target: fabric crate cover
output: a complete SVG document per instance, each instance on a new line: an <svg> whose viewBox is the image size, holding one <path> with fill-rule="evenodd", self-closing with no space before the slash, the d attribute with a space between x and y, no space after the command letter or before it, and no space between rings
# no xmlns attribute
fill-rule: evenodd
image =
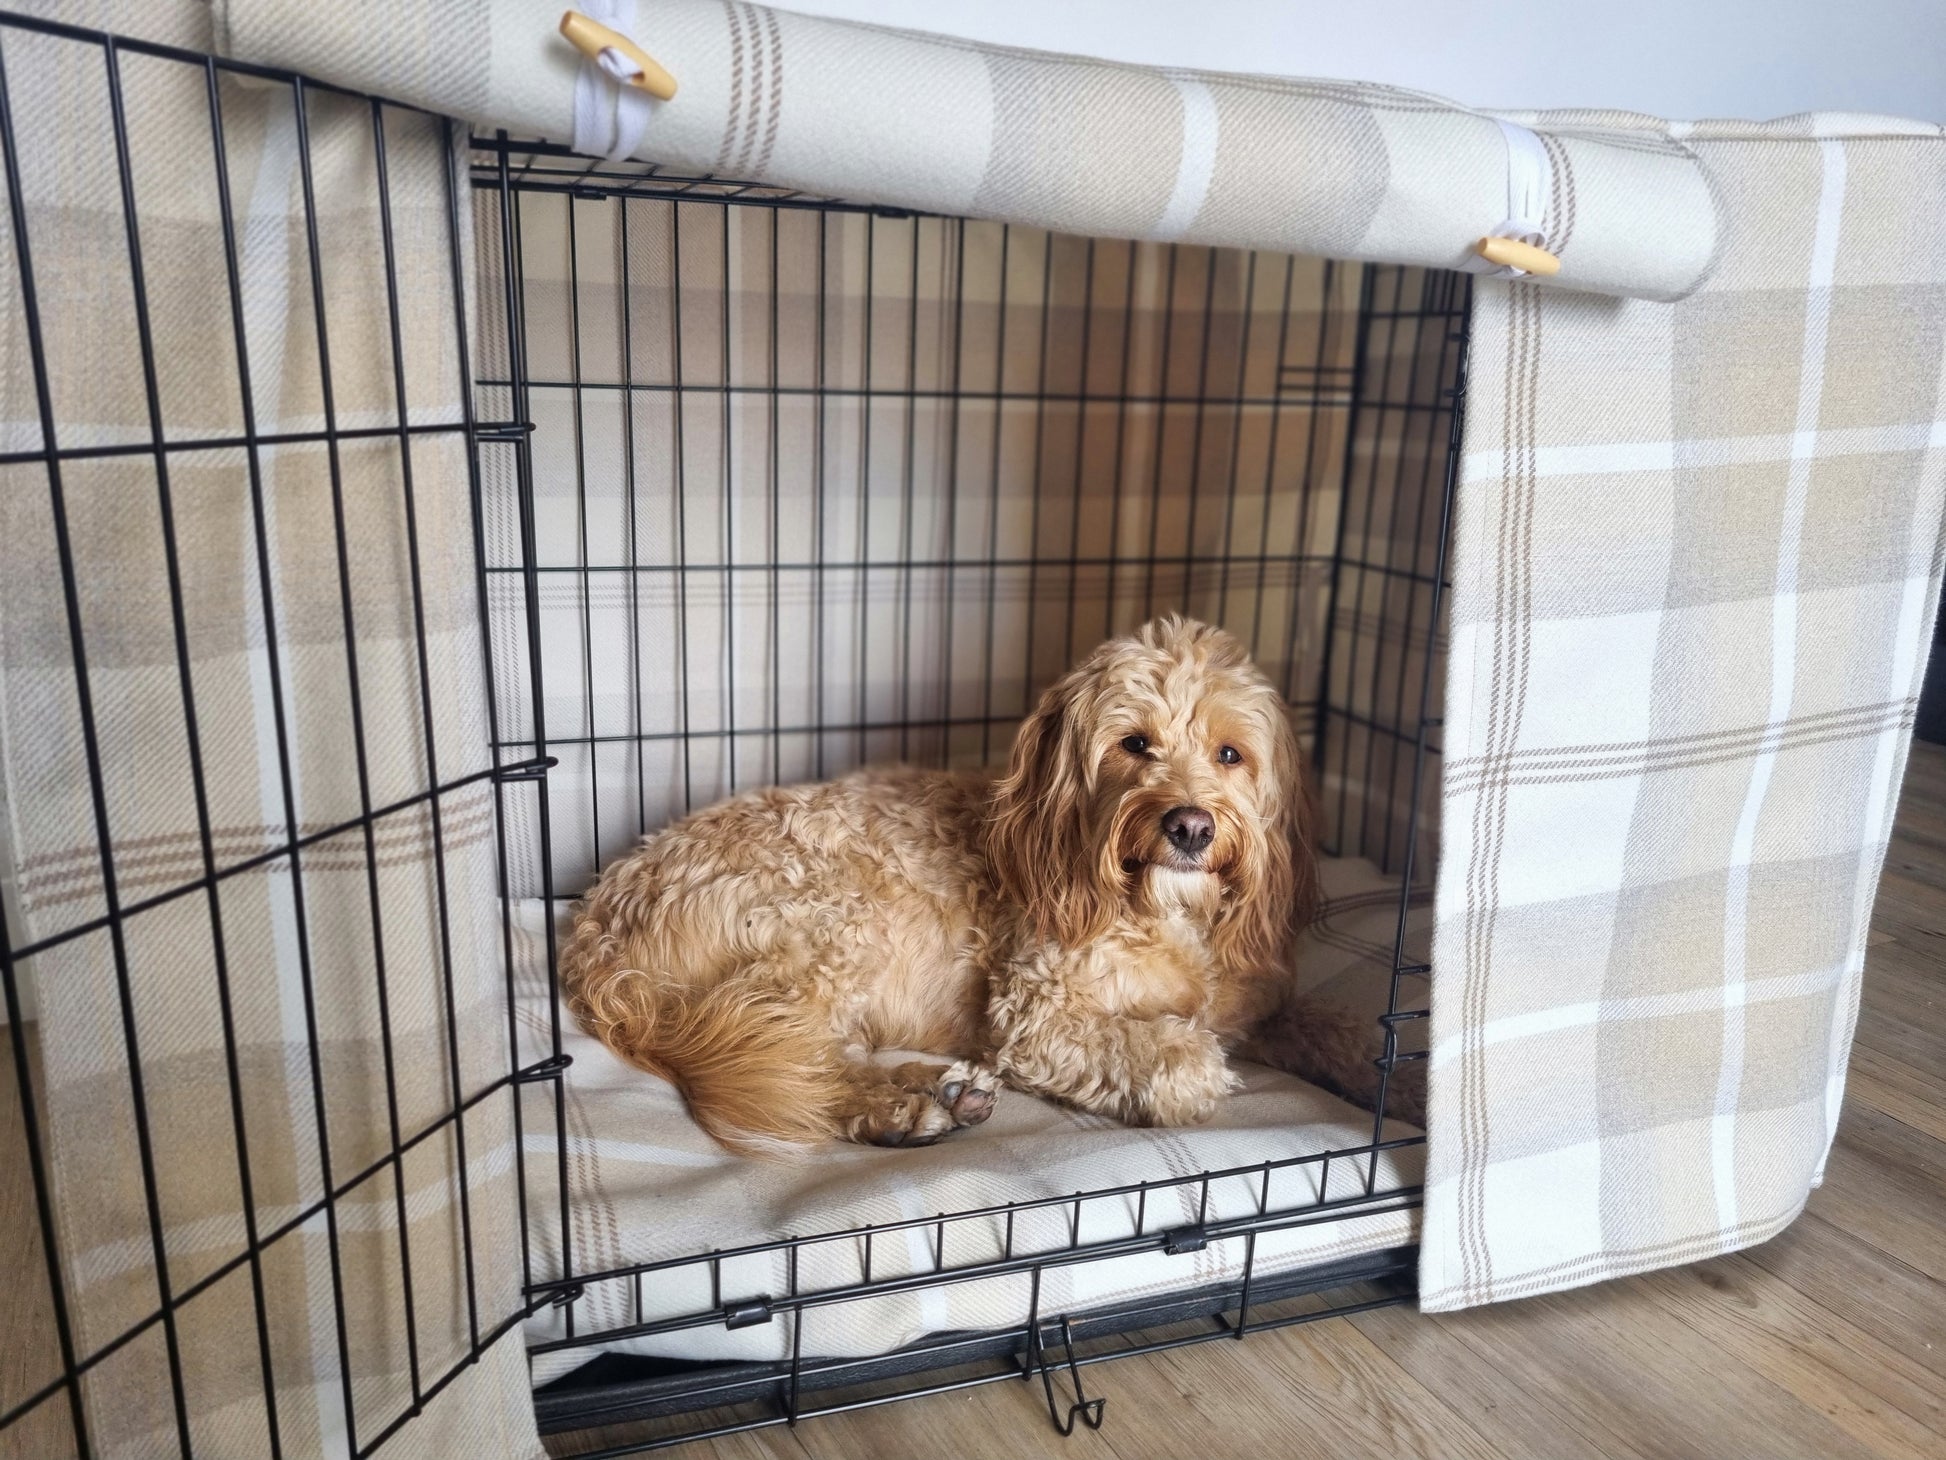
<svg viewBox="0 0 1946 1460"><path fill-rule="evenodd" d="M406 299L397 323L413 428L409 489L402 469L372 113L364 102L313 94L307 114L311 175L338 429L364 431L330 452L292 90L224 74L216 83L227 151L246 362L236 350L206 70L129 51L119 58L161 420L148 403L102 47L6 29L4 59L26 237L0 220L0 439L6 452L101 450L67 463L58 480L83 638L70 642L52 473L30 454L0 468L0 938L10 949L77 933L22 962L38 977L41 1118L76 1360L138 1335L90 1369L80 1391L85 1442L70 1441L58 1392L9 1431L27 1454L176 1455L180 1447L162 1331L158 1247L167 1260L190 1454L234 1458L283 1455L540 1457L517 1316L524 1303L510 1092L484 1099L465 1116L465 1169L448 1122L393 1164L386 1153L507 1072L506 1015L490 784L414 799L429 783L480 775L489 765L454 271L471 215L451 202L464 129L395 112L386 126L392 261ZM125 14L81 16L207 50L207 10L145 3ZM14 1354L7 1404L60 1375L50 1318ZM73 656L86 648L107 833L92 803ZM55 431L44 441L21 281L32 267ZM284 445L169 452L166 488L146 443L236 438L254 405L254 430ZM130 1071L143 1081L157 1208L152 1237ZM341 597L332 515L334 493L357 540ZM38 1292L46 1280L37 1248L8 1279ZM321 833L403 800L363 835ZM362 690L364 764L350 709L350 674ZM389 1029L372 973L389 959ZM110 941L108 914L151 901ZM250 1154L249 1222L236 1130ZM270 855L298 835L311 838L299 858ZM194 686L196 742L185 716L185 681ZM182 587L179 644L170 568Z"/></svg>
<svg viewBox="0 0 1946 1460"><path fill-rule="evenodd" d="M1484 281L1478 289L1457 512L1434 993L1431 1135L1421 1283L1426 1307L1463 1307L1701 1257L1763 1240L1791 1220L1820 1176L1838 1110L1871 908L1938 593L1946 445L1941 393L1946 314L1946 176L1940 127L1853 115L1681 126L1621 112L1548 112L1506 118L1538 132L1550 160L1544 230L1563 264L1557 281ZM1166 72L1012 51L708 0L639 0L629 33L676 74L682 90L649 119L645 157L834 195L1063 228L1453 267L1505 216L1508 146L1494 118L1386 88ZM369 88L515 132L568 138L578 57L554 34L559 6L530 0L397 6L228 0L218 26L234 54Z"/></svg>

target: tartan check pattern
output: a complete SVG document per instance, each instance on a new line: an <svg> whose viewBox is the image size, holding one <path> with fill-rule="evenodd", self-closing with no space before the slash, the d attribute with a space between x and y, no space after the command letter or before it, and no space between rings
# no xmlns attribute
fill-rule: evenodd
<svg viewBox="0 0 1946 1460"><path fill-rule="evenodd" d="M235 230L236 295L248 357L237 349L208 74L200 65L127 51L117 54L146 309L135 287L103 47L9 28L0 32L26 230L0 229L0 568L0 884L9 964L38 987L39 1104L74 1353L88 1368L80 1407L93 1453L211 1455L286 1455L362 1454L424 1397L424 1414L376 1453L538 1456L519 1333L510 1331L436 1396L429 1389L523 1307L510 1095L486 1099L465 1115L463 1163L454 1103L507 1075L508 1048L463 391L452 260L471 218L450 203L456 128L395 109L384 114L391 237L383 236L373 112L362 100L309 93L307 183L292 88L223 76L217 86ZM8 1372L0 1410L61 1376L50 1315L45 1345ZM59 1391L21 1425L67 1453ZM396 366L385 267L389 248L402 298ZM172 40L191 40L196 15L145 16ZM31 349L24 284L37 295L46 368ZM327 321L332 402L326 405L319 319ZM42 378L52 394L52 440L36 405ZM409 441L396 416L395 373L406 386ZM44 1284L38 1252L21 1283Z"/></svg>
<svg viewBox="0 0 1946 1460"><path fill-rule="evenodd" d="M1806 118L1765 126L1708 124L1682 130L1718 188L1727 243L1712 278L1673 306L1605 302L1496 281L1479 287L1457 517L1433 1004L1430 1144L1421 1300L1428 1309L1462 1308L1697 1259L1763 1241L1791 1221L1820 1177L1839 1111L1868 928L1939 594L1946 473L1946 225L1937 128L1855 135L1857 118Z"/></svg>
<svg viewBox="0 0 1946 1460"><path fill-rule="evenodd" d="M1457 534L1436 966L1430 1186L1423 1289L1428 1307L1460 1306L1685 1260L1763 1239L1787 1222L1819 1175L1839 1104L1867 924L1937 592L1942 481L1940 128L1850 115L1677 126L1622 113L1509 113L1547 142L1566 283L1681 302L1667 308L1572 296L1561 288L1488 282L1479 290ZM645 7L686 95L652 122L648 147L685 167L749 166L803 188L1107 233L1150 233L1445 264L1482 225L1500 164L1465 113L1380 88L1173 76L1010 53L700 0ZM542 44L520 5L450 4L424 33L401 36L364 3L297 27L286 4L235 2L222 12L235 47L538 133L565 135L574 59ZM1307 167L1277 169L1236 143L1252 106L1277 113ZM1427 238L1378 226L1440 177L1470 179ZM1304 185L1301 198L1260 189L1280 224L1271 238L1225 181L1231 167ZM916 122L937 101L951 127Z"/></svg>
<svg viewBox="0 0 1946 1460"><path fill-rule="evenodd" d="M734 177L956 216L1004 219L1073 234L1196 243L1440 268L1465 267L1474 242L1509 218L1508 141L1494 117L1425 95L1386 86L1162 69L977 44L947 37L812 17L737 0L636 0L634 33L679 80L678 96L654 109L638 154L683 172ZM553 33L560 12L529 0L431 0L403 17L385 0L341 0L325 9L296 0L218 0L218 26L229 51L535 137L571 142L578 53ZM1555 199L1545 230L1564 261L1561 286L1642 298L1673 299L1692 291L1710 268L1720 240L1708 176L1682 141L1620 125L1548 120L1542 138Z"/></svg>

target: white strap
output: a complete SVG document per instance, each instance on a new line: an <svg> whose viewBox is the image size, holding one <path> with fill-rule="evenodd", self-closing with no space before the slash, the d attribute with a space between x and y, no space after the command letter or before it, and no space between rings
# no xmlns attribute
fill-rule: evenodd
<svg viewBox="0 0 1946 1460"><path fill-rule="evenodd" d="M640 88L626 83L642 69L613 47L603 49L596 60L584 59L577 75L574 100L574 150L619 161L633 155L641 143L657 100ZM578 8L592 20L625 33L631 31L635 21L635 0L583 0Z"/></svg>
<svg viewBox="0 0 1946 1460"><path fill-rule="evenodd" d="M1505 142L1507 155L1508 197L1506 219L1484 236L1511 239L1545 249L1548 243L1542 225L1550 195L1551 164L1544 144L1533 131L1496 118ZM1469 272L1504 278L1524 277L1527 271L1509 266L1499 266L1475 255L1461 266Z"/></svg>

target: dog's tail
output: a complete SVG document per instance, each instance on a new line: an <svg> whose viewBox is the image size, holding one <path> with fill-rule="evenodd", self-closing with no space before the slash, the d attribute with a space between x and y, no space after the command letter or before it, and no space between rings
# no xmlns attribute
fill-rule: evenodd
<svg viewBox="0 0 1946 1460"><path fill-rule="evenodd" d="M582 926L562 952L562 972L572 1011L583 1027L621 1058L678 1086L697 1122L720 1144L745 1155L779 1155L838 1135L835 1113L843 1087L839 1051L830 1031L803 1002L785 999L766 979L738 974L699 990L631 965L606 930Z"/></svg>

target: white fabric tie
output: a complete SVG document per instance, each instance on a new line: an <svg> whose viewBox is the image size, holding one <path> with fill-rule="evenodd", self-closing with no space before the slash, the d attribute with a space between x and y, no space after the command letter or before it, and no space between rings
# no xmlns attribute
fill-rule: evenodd
<svg viewBox="0 0 1946 1460"><path fill-rule="evenodd" d="M1533 131L1496 118L1505 142L1507 155L1508 197L1506 218L1485 236L1510 239L1545 249L1548 242L1541 221L1546 212L1550 194L1551 165L1545 146ZM1510 266L1500 266L1473 255L1462 266L1466 271L1493 277L1513 278L1526 276L1526 270Z"/></svg>
<svg viewBox="0 0 1946 1460"><path fill-rule="evenodd" d="M583 59L574 86L574 151L620 161L632 156L642 141L657 100L641 88L627 83L642 72L640 66L612 47L603 49L596 60ZM635 0L585 0L579 7L589 18L631 36L635 18Z"/></svg>

